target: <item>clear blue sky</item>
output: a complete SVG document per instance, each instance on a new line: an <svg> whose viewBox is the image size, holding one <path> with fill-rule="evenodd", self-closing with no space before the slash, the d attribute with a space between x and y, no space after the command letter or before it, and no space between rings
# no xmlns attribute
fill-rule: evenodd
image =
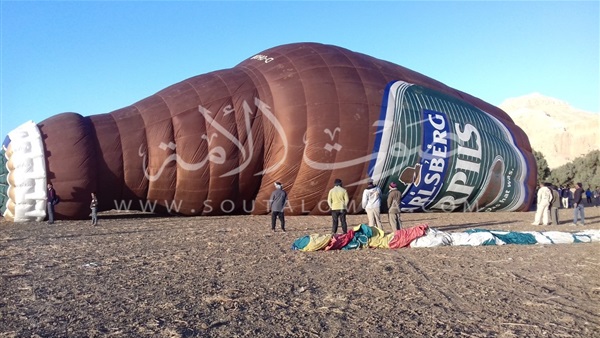
<svg viewBox="0 0 600 338"><path fill-rule="evenodd" d="M8 132L27 120L38 123L50 116L69 111L87 115L105 113L129 105L181 80L215 70L229 68L267 48L286 43L309 41L337 45L405 66L496 105L506 99L536 92L563 100L577 108L592 112L599 112L599 60L600 7L598 1L568 2L539 1L457 2L319 2L234 2L76 1L0 1L1 17L1 117L0 133L2 140Z"/></svg>

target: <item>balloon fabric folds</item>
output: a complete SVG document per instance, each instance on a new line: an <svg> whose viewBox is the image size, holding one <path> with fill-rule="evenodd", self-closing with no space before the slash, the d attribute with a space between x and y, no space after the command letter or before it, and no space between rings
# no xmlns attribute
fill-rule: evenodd
<svg viewBox="0 0 600 338"><path fill-rule="evenodd" d="M360 198L370 178L385 192L393 181L402 193L401 209L405 212L527 210L532 201L536 178L535 162L527 136L502 110L479 99L401 66L336 46L313 43L296 43L274 47L250 57L234 67L192 77L162 90L131 105L106 114L87 116L71 113L58 114L38 123L28 122L9 133L3 144L3 164L0 176L0 201L4 218L13 221L43 220L46 216L46 184L51 182L62 200L55 212L58 219L84 219L89 217L90 192L97 192L99 210L134 210L177 215L263 214L268 212L268 202L275 181L281 182L288 195L287 214L328 214L327 195L337 177L341 179L350 196L349 213L362 213Z"/></svg>

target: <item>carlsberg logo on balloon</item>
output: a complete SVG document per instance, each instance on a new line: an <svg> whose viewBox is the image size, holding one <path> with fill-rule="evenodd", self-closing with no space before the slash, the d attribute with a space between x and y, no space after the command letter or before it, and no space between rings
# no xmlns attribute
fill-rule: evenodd
<svg viewBox="0 0 600 338"><path fill-rule="evenodd" d="M444 211L465 210L515 210L522 205L525 198L526 163L509 130L495 118L464 102L429 89L399 81L390 84L387 89L381 114L382 125L376 146L377 157L371 162L371 172L382 182L399 182L398 189L402 192L401 211L406 212L431 209Z"/></svg>

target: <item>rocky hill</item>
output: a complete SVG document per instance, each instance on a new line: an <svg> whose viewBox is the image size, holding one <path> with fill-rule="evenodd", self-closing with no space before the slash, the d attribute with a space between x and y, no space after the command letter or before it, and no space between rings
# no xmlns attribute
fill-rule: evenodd
<svg viewBox="0 0 600 338"><path fill-rule="evenodd" d="M499 107L508 113L515 122L519 126L526 132L533 148L543 154L550 168L556 168L594 150L600 149L600 114L582 111L572 107L566 102L553 98L544 96L538 93L534 93L520 97L507 99Z"/></svg>

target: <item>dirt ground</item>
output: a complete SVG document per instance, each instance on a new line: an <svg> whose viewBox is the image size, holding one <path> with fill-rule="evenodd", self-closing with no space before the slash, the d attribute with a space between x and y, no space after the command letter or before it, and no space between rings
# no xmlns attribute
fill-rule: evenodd
<svg viewBox="0 0 600 338"><path fill-rule="evenodd" d="M103 213L97 227L90 226L89 221L59 221L53 225L42 223L0 223L0 337L600 337L600 243L385 249L370 249L343 251L298 252L290 249L294 240L310 233L324 234L330 232L330 218L326 216L287 216L287 233L270 231L270 216L184 217L156 217ZM461 231L473 228L520 231L527 230L552 230L572 232L585 229L600 229L600 208L588 207L585 227L571 226L572 210L559 210L565 225L532 227L533 213L432 213L403 215L404 228L426 223L443 231ZM349 216L350 225L366 221L366 215Z"/></svg>

